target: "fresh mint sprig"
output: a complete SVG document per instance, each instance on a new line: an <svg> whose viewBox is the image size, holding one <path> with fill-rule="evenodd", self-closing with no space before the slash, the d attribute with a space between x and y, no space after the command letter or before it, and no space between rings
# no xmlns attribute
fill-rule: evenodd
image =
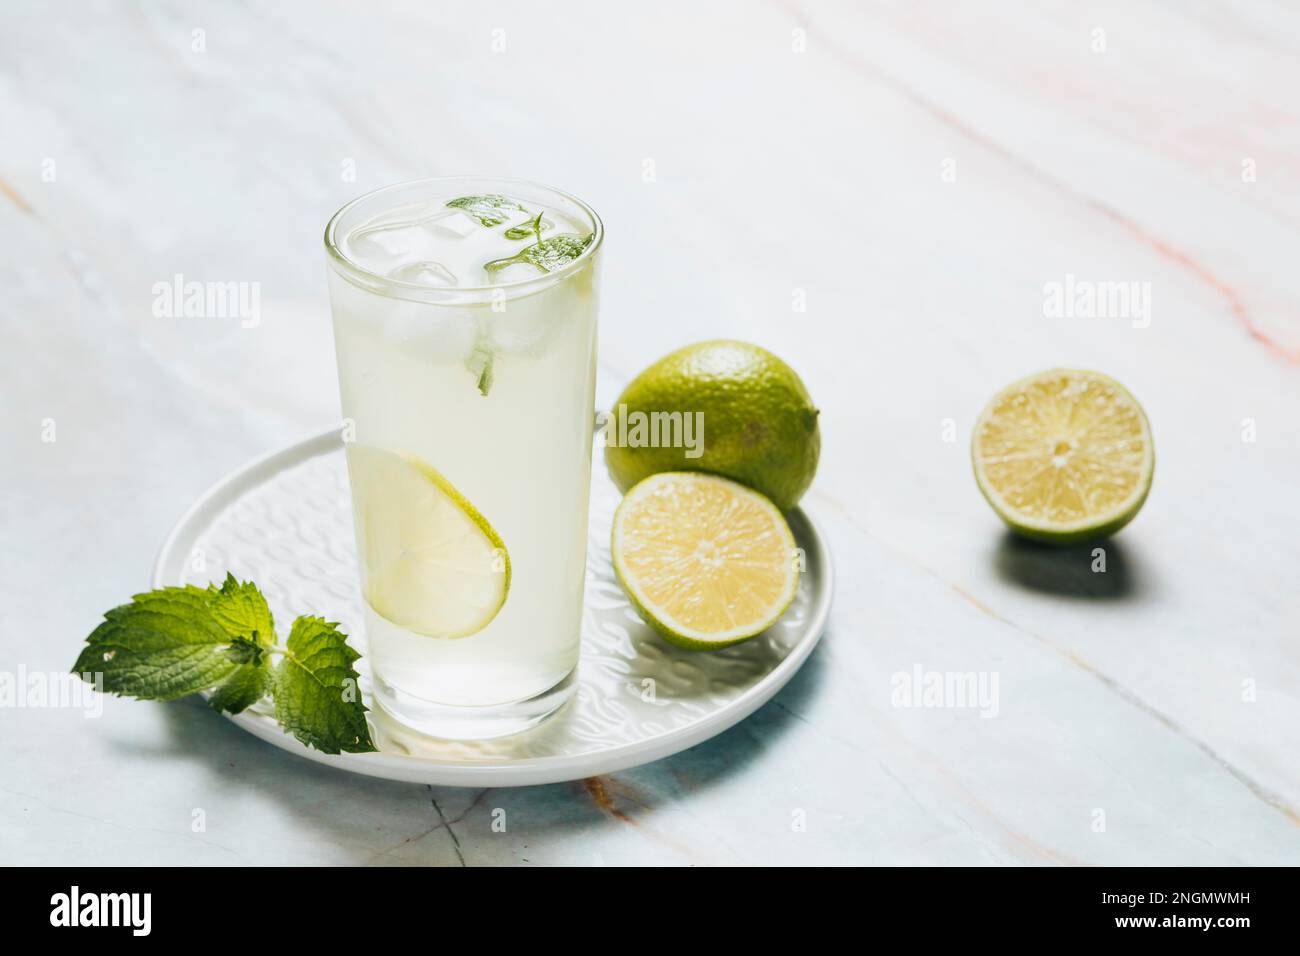
<svg viewBox="0 0 1300 956"><path fill-rule="evenodd" d="M218 711L238 714L270 693L278 721L299 741L327 753L374 751L353 664L361 656L349 646L337 625L309 615L297 618L284 645L277 644L273 618L263 595L252 582L241 582L228 574L221 587L169 587L133 596L132 602L112 609L89 636L72 672L90 681L102 674L103 689L116 694L149 700L172 700L202 691L213 691L208 702Z"/></svg>
<svg viewBox="0 0 1300 956"><path fill-rule="evenodd" d="M510 213L518 213L530 214L529 210L512 198L497 193L471 196L459 197L446 202L446 206L460 209L478 221L482 226L491 228L499 225L511 218Z"/></svg>

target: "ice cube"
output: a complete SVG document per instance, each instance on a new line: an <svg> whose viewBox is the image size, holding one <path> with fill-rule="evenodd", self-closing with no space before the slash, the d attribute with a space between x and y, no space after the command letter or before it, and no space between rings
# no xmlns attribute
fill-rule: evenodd
<svg viewBox="0 0 1300 956"><path fill-rule="evenodd" d="M488 323L490 344L495 351L506 354L537 356L546 351L550 343L567 317L565 311L545 306L532 299L525 298L507 302L503 311L493 313Z"/></svg>
<svg viewBox="0 0 1300 956"><path fill-rule="evenodd" d="M456 276L443 265L435 261L427 260L407 263L389 271L388 277L398 281L414 283L419 285L436 288L454 287L459 284Z"/></svg>
<svg viewBox="0 0 1300 956"><path fill-rule="evenodd" d="M420 251L428 240L426 232L416 223L407 221L381 225L369 225L354 230L347 238L348 252L364 264L397 258L409 258Z"/></svg>
<svg viewBox="0 0 1300 956"><path fill-rule="evenodd" d="M499 285L520 282L535 278L545 273L542 269L529 263L520 261L507 264L487 270L492 285Z"/></svg>
<svg viewBox="0 0 1300 956"><path fill-rule="evenodd" d="M425 220L424 224L434 233L446 238L463 239L477 229L483 228L476 220L460 209L453 208L432 216Z"/></svg>
<svg viewBox="0 0 1300 956"><path fill-rule="evenodd" d="M479 336L473 317L459 310L451 310L428 304L394 299L386 303L381 320L384 340L397 347L404 356L435 365L460 364Z"/></svg>

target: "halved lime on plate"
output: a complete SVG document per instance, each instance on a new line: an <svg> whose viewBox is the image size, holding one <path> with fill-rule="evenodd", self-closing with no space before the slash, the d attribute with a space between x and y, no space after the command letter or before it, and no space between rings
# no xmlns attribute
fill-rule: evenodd
<svg viewBox="0 0 1300 956"><path fill-rule="evenodd" d="M726 647L759 634L775 623L789 606L798 591L799 573L795 540L780 510L766 496L730 480L702 473L668 472L650 476L631 488L616 511L612 539L612 558L617 578L643 619L671 643L694 651Z"/></svg>
<svg viewBox="0 0 1300 956"><path fill-rule="evenodd" d="M362 564L365 597L373 609L386 619L419 634L438 638L457 638L476 633L488 625L504 605L512 577L509 556L502 539L484 516L436 469L417 458L367 446L348 445L347 452L356 516L359 557Z"/></svg>
<svg viewBox="0 0 1300 956"><path fill-rule="evenodd" d="M1018 381L996 394L977 419L972 438L972 460L978 486L996 513L1019 535L1051 544L1069 544L1106 538L1131 521L1148 497L1154 470L1154 449L1148 419L1136 399L1117 381L1095 372L1055 368Z"/></svg>

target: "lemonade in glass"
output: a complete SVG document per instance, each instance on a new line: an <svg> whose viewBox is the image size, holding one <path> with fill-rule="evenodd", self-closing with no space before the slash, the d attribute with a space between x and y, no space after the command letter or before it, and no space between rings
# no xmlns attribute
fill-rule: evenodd
<svg viewBox="0 0 1300 956"><path fill-rule="evenodd" d="M433 736L460 739L495 737L528 729L559 708L574 693L583 598L595 374L598 258L604 228L590 206L558 190L524 181L444 177L386 187L350 202L331 219L325 236L348 465L375 703L399 722Z"/></svg>

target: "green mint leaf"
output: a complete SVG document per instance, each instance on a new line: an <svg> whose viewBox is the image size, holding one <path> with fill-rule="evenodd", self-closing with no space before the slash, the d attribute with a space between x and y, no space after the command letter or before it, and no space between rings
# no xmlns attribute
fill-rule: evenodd
<svg viewBox="0 0 1300 956"><path fill-rule="evenodd" d="M488 345L480 343L475 346L465 360L466 367L476 378L476 384L480 393L484 398L488 395L494 380L493 375L494 353Z"/></svg>
<svg viewBox="0 0 1300 956"><path fill-rule="evenodd" d="M233 640L227 650L227 654L231 660L240 665L246 664L261 665L268 653L268 648L260 642L249 638L240 637Z"/></svg>
<svg viewBox="0 0 1300 956"><path fill-rule="evenodd" d="M108 611L103 622L93 631L72 670L79 675L103 674L103 689L112 693L145 699L172 700L215 686L227 678L240 666L228 653L232 636L215 620L210 608L211 592L201 588L190 586L166 588L134 596L131 603Z"/></svg>
<svg viewBox="0 0 1300 956"><path fill-rule="evenodd" d="M326 753L374 751L358 684L358 675L353 665L360 655L346 643L346 638L334 624L317 617L301 616L294 622L285 647L285 655L275 670L272 690L276 716L285 729L302 742Z"/></svg>
<svg viewBox="0 0 1300 956"><path fill-rule="evenodd" d="M496 260L485 264L484 268L490 273L514 263L528 263L546 272L551 272L578 258L587 248L594 239L594 233L583 237L568 233L562 233L541 241L524 249L514 256Z"/></svg>
<svg viewBox="0 0 1300 956"><path fill-rule="evenodd" d="M238 667L215 689L209 699L210 706L219 712L240 713L263 698L271 691L272 673L269 652L276 640L273 618L263 595L252 582L240 582L229 573L221 587L209 586L209 604L214 620L233 637L225 653Z"/></svg>
<svg viewBox="0 0 1300 956"><path fill-rule="evenodd" d="M521 240L535 237L540 243L542 231L553 227L549 221L543 219L543 214L539 212L537 216L525 223L508 228L504 234L510 240Z"/></svg>
<svg viewBox="0 0 1300 956"><path fill-rule="evenodd" d="M301 741L329 753L373 751L353 664L359 657L336 626L314 617L300 617L293 625L280 665L273 669L270 658L275 649L274 622L264 597L251 582L240 582L229 574L221 587L169 587L134 596L131 603L110 610L89 638L72 671L93 683L95 674L101 675L105 691L142 699L171 700L211 689L210 705L218 711L238 713L272 693L278 720Z"/></svg>
<svg viewBox="0 0 1300 956"><path fill-rule="evenodd" d="M510 197L497 194L460 197L447 201L445 206L461 209L485 227L495 227L507 221L511 213L518 212L528 214L529 210Z"/></svg>
<svg viewBox="0 0 1300 956"><path fill-rule="evenodd" d="M594 233L582 238L572 234L559 234L536 244L524 250L520 254L523 260L539 267L548 272L555 270L578 258L592 242Z"/></svg>
<svg viewBox="0 0 1300 956"><path fill-rule="evenodd" d="M261 698L268 691L270 667L267 651L274 643L274 630L267 604L255 587L228 576L223 588L171 587L135 596L132 602L107 612L104 622L91 634L73 669L79 675L102 673L105 691L142 699L171 700L213 688L212 707L237 713Z"/></svg>
<svg viewBox="0 0 1300 956"><path fill-rule="evenodd" d="M264 647L271 647L275 642L274 622L265 598L252 582L239 582L229 572L225 581L219 589L214 584L209 587L211 613L215 620L231 637L248 639Z"/></svg>
<svg viewBox="0 0 1300 956"><path fill-rule="evenodd" d="M255 657L239 665L233 673L215 689L209 700L210 707L219 712L240 713L266 696L271 690L273 672L268 659L259 645L253 645L256 649Z"/></svg>

